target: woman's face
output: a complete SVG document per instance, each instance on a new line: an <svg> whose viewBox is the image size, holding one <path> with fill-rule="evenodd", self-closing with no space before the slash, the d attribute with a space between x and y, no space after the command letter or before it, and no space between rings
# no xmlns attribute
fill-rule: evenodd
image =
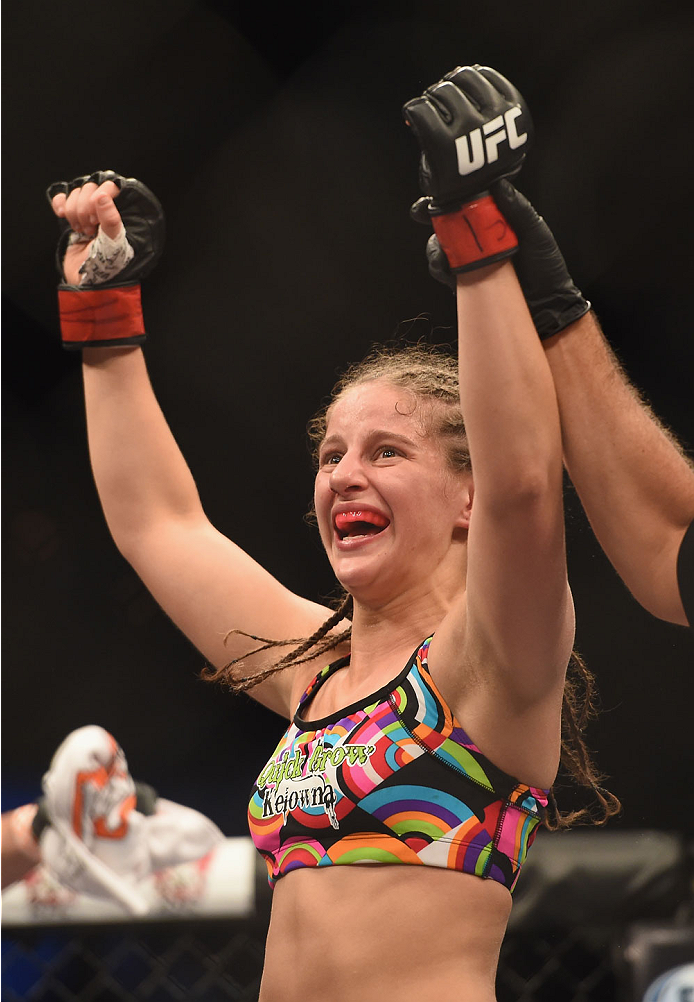
<svg viewBox="0 0 694 1002"><path fill-rule="evenodd" d="M429 404L422 405L411 391L382 380L360 384L347 390L330 409L325 437L320 447L314 499L321 538L338 581L358 599L379 604L418 589L426 590L440 573L461 574L460 543L468 526L471 480L468 474L456 474L450 469L439 439L428 432L424 417Z"/></svg>

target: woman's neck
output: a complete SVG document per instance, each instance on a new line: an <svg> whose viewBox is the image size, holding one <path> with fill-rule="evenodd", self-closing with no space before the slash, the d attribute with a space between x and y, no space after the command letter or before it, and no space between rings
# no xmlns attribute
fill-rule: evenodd
<svg viewBox="0 0 694 1002"><path fill-rule="evenodd" d="M464 590L457 589L452 596L448 589L431 590L417 596L405 594L400 596L387 605L375 608L362 604L355 598L352 624L350 674L353 678L363 672L366 677L372 675L376 665L383 665L385 670L404 662L418 644L435 632L453 605L464 601Z"/></svg>

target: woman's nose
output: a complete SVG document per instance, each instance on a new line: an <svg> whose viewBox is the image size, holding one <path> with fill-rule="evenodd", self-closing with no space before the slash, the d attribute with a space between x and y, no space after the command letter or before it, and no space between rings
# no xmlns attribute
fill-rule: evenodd
<svg viewBox="0 0 694 1002"><path fill-rule="evenodd" d="M345 454L334 467L330 476L330 486L334 493L345 495L363 490L367 485L367 479L363 465L358 458Z"/></svg>

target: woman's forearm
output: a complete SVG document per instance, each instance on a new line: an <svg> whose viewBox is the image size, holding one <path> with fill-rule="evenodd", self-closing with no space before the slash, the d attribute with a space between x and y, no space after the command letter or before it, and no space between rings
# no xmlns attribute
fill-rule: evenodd
<svg viewBox="0 0 694 1002"><path fill-rule="evenodd" d="M507 505L512 497L542 489L548 480L556 481L561 475L561 442L557 403L552 378L542 346L538 340L512 264L505 262L459 276L457 282L461 403L469 439L476 490L483 492L491 503L495 498Z"/></svg>
<svg viewBox="0 0 694 1002"><path fill-rule="evenodd" d="M194 480L166 422L152 389L142 352L140 348L114 349L93 348L83 352L83 371L90 455L95 480L106 518L117 545L122 549L134 538L156 525L157 520L203 516L202 509Z"/></svg>

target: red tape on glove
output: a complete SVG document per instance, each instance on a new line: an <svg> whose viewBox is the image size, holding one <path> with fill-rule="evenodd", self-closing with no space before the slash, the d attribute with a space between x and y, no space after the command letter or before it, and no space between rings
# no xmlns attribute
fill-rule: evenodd
<svg viewBox="0 0 694 1002"><path fill-rule="evenodd" d="M139 284L120 288L73 290L62 289L58 291L63 347L80 349L93 344L102 347L138 344L146 339L141 301L141 290Z"/></svg>
<svg viewBox="0 0 694 1002"><path fill-rule="evenodd" d="M447 258L452 271L459 272L475 269L511 256L519 246L516 235L499 210L492 196L486 195L449 214L431 216L431 221L439 242Z"/></svg>

